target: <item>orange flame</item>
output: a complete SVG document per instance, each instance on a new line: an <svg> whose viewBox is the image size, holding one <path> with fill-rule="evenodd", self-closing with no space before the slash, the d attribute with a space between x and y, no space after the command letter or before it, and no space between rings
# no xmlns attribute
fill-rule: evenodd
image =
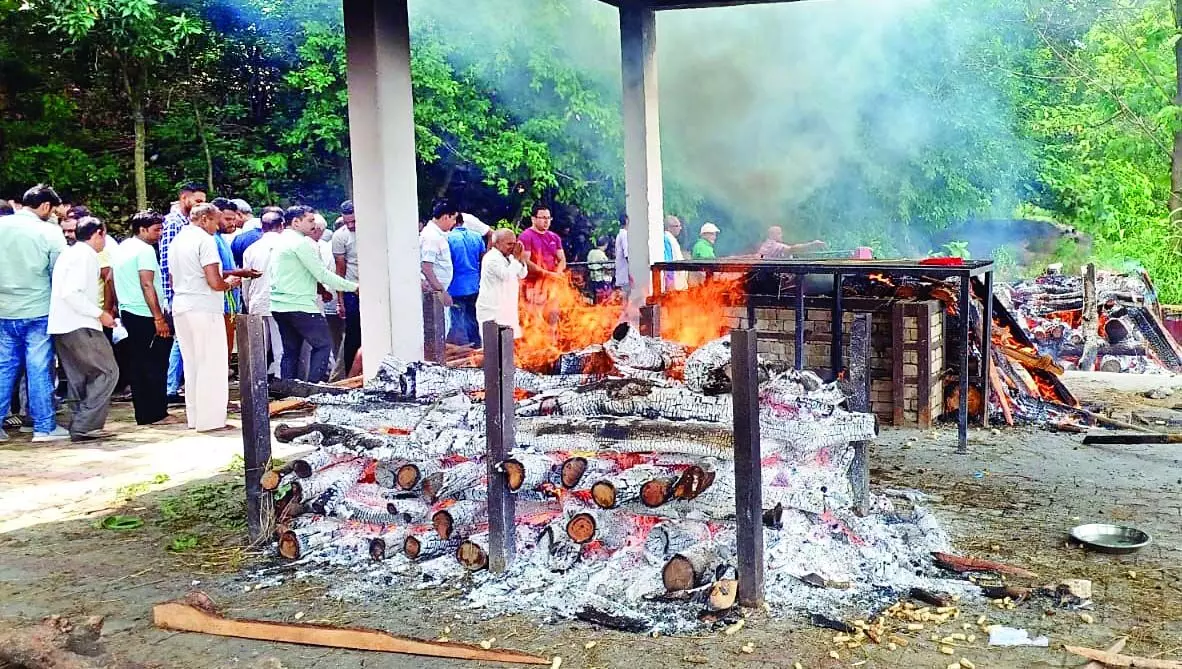
<svg viewBox="0 0 1182 669"><path fill-rule="evenodd" d="M871 273L868 277L870 281L893 287L895 284L891 279L883 274L879 273Z"/></svg>
<svg viewBox="0 0 1182 669"><path fill-rule="evenodd" d="M597 305L567 281L550 281L531 287L524 287L518 304L523 335L515 344L516 364L523 369L544 372L551 370L559 356L607 341L615 328L624 318L624 304L618 299ZM727 323L727 307L743 294L740 280L716 279L688 289L664 294L660 297L661 311L661 334L663 338L694 348L725 335L730 329Z"/></svg>

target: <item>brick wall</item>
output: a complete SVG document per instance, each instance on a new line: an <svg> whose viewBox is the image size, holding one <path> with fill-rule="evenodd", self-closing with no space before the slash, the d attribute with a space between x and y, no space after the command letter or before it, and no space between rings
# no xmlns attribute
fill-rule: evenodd
<svg viewBox="0 0 1182 669"><path fill-rule="evenodd" d="M859 306L848 305L843 315L843 365L848 365L849 332L856 313L871 313L871 410L885 423L929 426L933 418L939 415L942 404L943 340L943 314L940 303L935 301L901 302L859 300ZM790 363L795 361L795 309L788 307L762 307L754 309L760 355ZM804 327L805 340L803 365L826 379L831 378L831 311L826 308L806 308ZM729 307L726 317L730 328L748 328L747 307ZM926 364L920 365L920 347L926 347ZM926 411L920 411L921 394L926 407Z"/></svg>

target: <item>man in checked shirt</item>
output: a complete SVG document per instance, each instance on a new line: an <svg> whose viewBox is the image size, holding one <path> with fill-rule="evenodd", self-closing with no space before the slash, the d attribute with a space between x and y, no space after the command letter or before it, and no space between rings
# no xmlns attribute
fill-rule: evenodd
<svg viewBox="0 0 1182 669"><path fill-rule="evenodd" d="M194 207L206 202L206 189L202 184L188 183L181 187L178 200L164 220L163 229L159 243L160 261L166 297L166 307L171 318L171 306L174 295L168 260L169 247L176 236L190 221L189 216ZM170 404L182 403L179 393L183 383L183 363L178 340L174 339L173 347L170 355L167 386L168 400Z"/></svg>

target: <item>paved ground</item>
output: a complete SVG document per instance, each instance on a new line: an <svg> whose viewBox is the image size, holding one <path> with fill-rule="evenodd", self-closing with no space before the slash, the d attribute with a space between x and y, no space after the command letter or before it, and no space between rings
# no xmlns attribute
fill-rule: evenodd
<svg viewBox="0 0 1182 669"><path fill-rule="evenodd" d="M484 621L455 606L457 592L408 592L393 588L383 601L355 603L327 600L316 582L294 579L280 587L244 592L241 565L269 559L243 550L235 523L236 475L222 473L241 449L237 435L197 436L178 428L142 429L117 421L121 439L95 447L35 447L21 440L0 446L0 628L29 624L51 614L107 616L105 644L110 651L166 667L288 667L292 669L342 667L470 667L478 664L297 647L159 631L150 622L151 604L181 596L193 586L206 591L232 616L373 626L411 636L476 641L495 637L498 645L564 658L563 667L736 666L789 667L798 660L805 667L942 667L961 656L981 667L1075 667L1083 663L1059 650L1062 643L1099 647L1122 635L1130 635L1128 652L1178 659L1182 649L1182 446L1082 447L1080 437L1030 429L974 430L970 455L954 455L954 431L886 430L872 452L874 484L924 489L963 551L1032 568L1047 584L1068 577L1091 578L1096 590L1095 623L1041 601L1002 612L981 601L965 605L967 621L979 616L1051 636L1052 649L998 649L976 642L957 649L955 658L940 654L924 632L914 634L907 648L842 650L838 659L829 658L831 635L800 620L772 621L755 616L739 634L730 637L714 631L687 638L656 638L597 631L584 624L539 625L522 617ZM1155 534L1155 545L1135 556L1112 557L1085 553L1064 544L1066 528L1088 520L1130 522ZM94 522L116 510L145 520L143 528L125 533L98 529ZM1127 394L1114 399L1101 383L1095 390L1123 411L1152 403ZM1084 400L1094 390L1079 387Z"/></svg>

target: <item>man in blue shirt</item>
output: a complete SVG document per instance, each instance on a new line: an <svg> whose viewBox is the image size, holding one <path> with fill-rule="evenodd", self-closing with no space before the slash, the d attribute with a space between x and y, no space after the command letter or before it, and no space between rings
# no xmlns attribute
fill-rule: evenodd
<svg viewBox="0 0 1182 669"><path fill-rule="evenodd" d="M461 346L466 345L481 346L480 326L476 318L476 304L480 283L481 261L486 249L484 239L477 233L458 223L448 234L447 239L450 250L454 274L447 290L453 301L451 312L451 328L447 337L447 342Z"/></svg>

